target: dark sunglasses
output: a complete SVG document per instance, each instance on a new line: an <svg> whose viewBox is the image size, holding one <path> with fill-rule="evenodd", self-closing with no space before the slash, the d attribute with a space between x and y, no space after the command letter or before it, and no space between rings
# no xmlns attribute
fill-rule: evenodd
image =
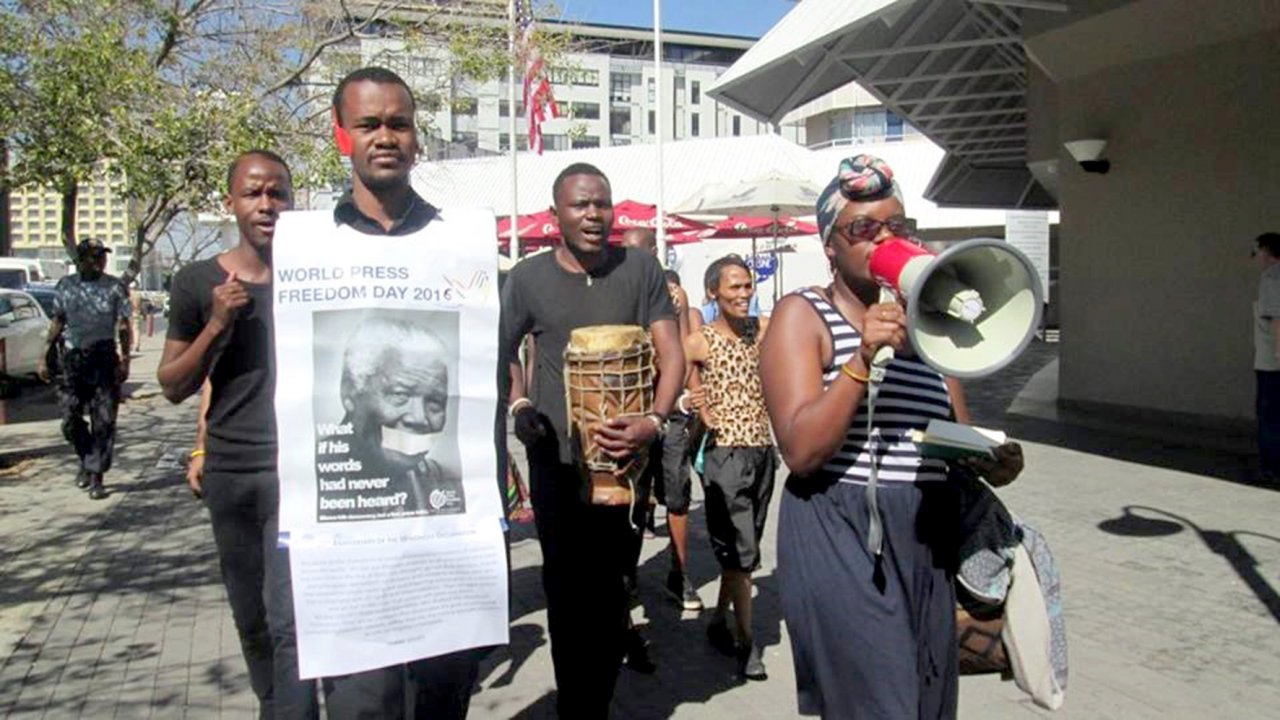
<svg viewBox="0 0 1280 720"><path fill-rule="evenodd" d="M907 237L911 234L911 225L906 217L900 215L891 217L883 221L863 216L856 217L843 229L846 235L854 240L869 241L874 240L881 232L882 228L887 227L894 236Z"/></svg>

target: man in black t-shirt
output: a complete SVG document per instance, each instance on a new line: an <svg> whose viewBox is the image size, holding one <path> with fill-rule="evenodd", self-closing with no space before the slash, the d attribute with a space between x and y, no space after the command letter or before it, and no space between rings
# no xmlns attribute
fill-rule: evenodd
<svg viewBox="0 0 1280 720"><path fill-rule="evenodd" d="M649 254L608 245L614 215L608 179L593 165L574 164L563 170L553 185L554 208L564 241L554 252L531 257L513 268L503 289L500 362L509 368L509 413L514 417L517 436L527 446L535 517L543 559L543 578L561 718L606 718L627 638L628 600L623 580L640 539L627 507L590 505L570 445L563 379L563 354L571 332L580 327L607 324L639 325L650 330L659 361L660 377L651 416L608 419L596 440L608 454L621 459L646 450L663 430L683 380L684 360L675 317L660 264ZM537 348L532 391L528 396L516 350L526 334L533 336Z"/></svg>
<svg viewBox="0 0 1280 720"><path fill-rule="evenodd" d="M259 699L262 717L317 718L318 702L314 682L299 680L287 552L277 548L278 492L272 338L271 243L278 214L292 207L291 177L285 161L270 151L254 150L238 156L229 169L226 209L236 217L241 239L236 247L212 259L192 263L179 271L172 284L169 328L157 376L167 398L176 403L198 392L207 377L211 393L206 417L205 460L202 496L209 511L223 577L253 689Z"/></svg>

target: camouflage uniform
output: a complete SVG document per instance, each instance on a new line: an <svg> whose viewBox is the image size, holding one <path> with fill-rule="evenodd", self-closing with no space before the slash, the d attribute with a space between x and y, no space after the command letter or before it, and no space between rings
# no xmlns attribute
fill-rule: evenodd
<svg viewBox="0 0 1280 720"><path fill-rule="evenodd" d="M62 372L58 380L58 392L63 434L74 446L80 460L81 472L103 474L110 469L114 447L116 418L121 392L118 374L120 360L117 351L117 334L119 322L129 322L130 306L126 289L117 278L105 274L89 282L75 274L62 278L55 288L55 316L63 320L64 359Z"/></svg>

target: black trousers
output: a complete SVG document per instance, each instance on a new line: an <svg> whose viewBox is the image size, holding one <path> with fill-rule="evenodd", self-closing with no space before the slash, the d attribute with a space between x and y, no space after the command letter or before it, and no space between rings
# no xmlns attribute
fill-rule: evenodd
<svg viewBox="0 0 1280 720"><path fill-rule="evenodd" d="M1280 371L1255 371L1257 380L1256 409L1258 428L1258 441L1260 457L1260 466L1264 476L1270 479L1280 478Z"/></svg>
<svg viewBox="0 0 1280 720"><path fill-rule="evenodd" d="M479 663L489 649L474 648L400 665L348 675L323 678L327 718L332 720L462 720L467 716L471 696L478 677Z"/></svg>
<svg viewBox="0 0 1280 720"><path fill-rule="evenodd" d="M311 719L319 717L315 682L299 680L299 674L288 553L277 544L278 480L275 472L221 472L214 470L206 473L204 481L204 502L209 510L223 579L249 673L251 685L260 702L260 717Z"/></svg>
<svg viewBox="0 0 1280 720"><path fill-rule="evenodd" d="M607 718L623 655L628 625L628 599L623 577L633 569L641 536L632 525L628 507L593 506L585 502L581 476L575 467L560 463L554 442L545 442L529 450L531 492L543 561L543 581L546 598L552 658L558 691L557 702L559 717L578 719ZM635 503L636 510L643 510L643 497Z"/></svg>
<svg viewBox="0 0 1280 720"><path fill-rule="evenodd" d="M97 343L87 350L71 349L64 354L63 372L58 385L58 397L61 414L61 428L64 436L74 447L80 462L81 472L105 474L111 467L114 449L116 421L121 392L117 374L119 365L114 342Z"/></svg>

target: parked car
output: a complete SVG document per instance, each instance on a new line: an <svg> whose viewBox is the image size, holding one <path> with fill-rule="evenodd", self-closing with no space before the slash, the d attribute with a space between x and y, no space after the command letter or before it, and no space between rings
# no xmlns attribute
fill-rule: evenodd
<svg viewBox="0 0 1280 720"><path fill-rule="evenodd" d="M52 282L42 282L38 283L31 283L21 289L35 298L48 317L52 318L54 311L54 303L56 283Z"/></svg>
<svg viewBox="0 0 1280 720"><path fill-rule="evenodd" d="M20 289L30 283L45 280L41 266L38 260L30 258L0 257L0 288Z"/></svg>
<svg viewBox="0 0 1280 720"><path fill-rule="evenodd" d="M3 341L3 363L0 367L4 375L17 376L35 375L39 360L45 349L45 342L50 320L37 300L27 292L0 288L0 337Z"/></svg>

